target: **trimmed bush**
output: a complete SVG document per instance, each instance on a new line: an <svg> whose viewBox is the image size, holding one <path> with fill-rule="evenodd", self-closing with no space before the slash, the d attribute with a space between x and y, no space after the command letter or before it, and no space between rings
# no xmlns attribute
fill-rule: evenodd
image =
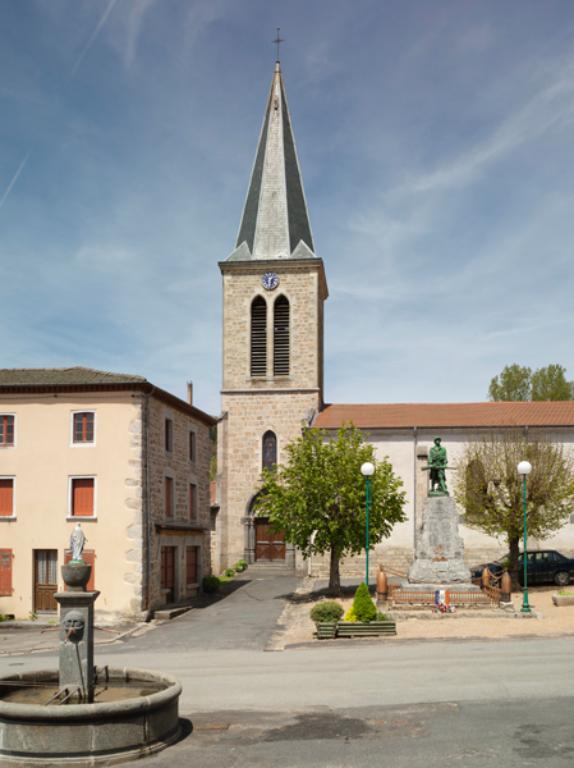
<svg viewBox="0 0 574 768"><path fill-rule="evenodd" d="M351 606L346 612L344 617L344 621L347 622L353 623L357 622L357 617L354 610L353 606Z"/></svg>
<svg viewBox="0 0 574 768"><path fill-rule="evenodd" d="M240 573L246 570L247 568L247 563L243 558L236 563L234 567L236 572Z"/></svg>
<svg viewBox="0 0 574 768"><path fill-rule="evenodd" d="M384 612L377 611L376 617L376 621L380 622L381 621L392 621L392 617L387 614L383 613Z"/></svg>
<svg viewBox="0 0 574 768"><path fill-rule="evenodd" d="M228 578L232 578L235 574L235 570L232 568L227 568L223 573L224 576Z"/></svg>
<svg viewBox="0 0 574 768"><path fill-rule="evenodd" d="M377 611L376 607L371 598L367 585L363 582L358 587L355 593L353 603L353 609L358 621L361 622L369 622L376 619Z"/></svg>
<svg viewBox="0 0 574 768"><path fill-rule="evenodd" d="M311 609L310 614L311 619L316 623L335 623L340 620L344 612L341 604L335 601L329 600L325 600L318 603Z"/></svg>
<svg viewBox="0 0 574 768"><path fill-rule="evenodd" d="M202 588L204 592L209 594L217 592L220 586L220 581L218 577L214 575L206 575L202 581Z"/></svg>

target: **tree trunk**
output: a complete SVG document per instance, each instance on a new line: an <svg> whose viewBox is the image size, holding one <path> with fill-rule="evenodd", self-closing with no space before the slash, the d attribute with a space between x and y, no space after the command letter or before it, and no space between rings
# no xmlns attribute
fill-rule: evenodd
<svg viewBox="0 0 574 768"><path fill-rule="evenodd" d="M330 595L341 595L340 575L339 564L340 556L338 551L334 546L330 552L330 563L329 586L328 591Z"/></svg>
<svg viewBox="0 0 574 768"><path fill-rule="evenodd" d="M509 538L508 542L509 544L509 566L508 570L512 580L512 587L515 591L520 589L519 581L518 566L519 548L520 536L514 536Z"/></svg>

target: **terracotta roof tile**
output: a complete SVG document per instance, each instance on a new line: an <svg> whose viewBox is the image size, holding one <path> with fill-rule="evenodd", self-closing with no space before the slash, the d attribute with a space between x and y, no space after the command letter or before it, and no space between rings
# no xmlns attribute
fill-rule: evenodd
<svg viewBox="0 0 574 768"><path fill-rule="evenodd" d="M422 427L467 427L574 426L574 401L555 401L553 402L512 402L385 404L328 404L316 417L313 425L319 428L332 429L351 422L356 426L362 428L379 428L384 429Z"/></svg>

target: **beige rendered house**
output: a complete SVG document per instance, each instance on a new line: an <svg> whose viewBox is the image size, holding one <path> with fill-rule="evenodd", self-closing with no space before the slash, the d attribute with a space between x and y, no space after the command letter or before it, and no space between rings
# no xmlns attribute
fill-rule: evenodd
<svg viewBox="0 0 574 768"><path fill-rule="evenodd" d="M60 567L69 556L68 541L73 528L79 521L87 540L83 556L94 565L91 587L101 591L97 610L108 615L144 615L165 604L183 602L198 590L203 575L210 572L210 529L209 464L211 452L210 431L216 420L194 406L149 383L144 377L79 368L61 369L0 369L0 613L26 617L32 613L57 611L53 593L62 587Z"/></svg>

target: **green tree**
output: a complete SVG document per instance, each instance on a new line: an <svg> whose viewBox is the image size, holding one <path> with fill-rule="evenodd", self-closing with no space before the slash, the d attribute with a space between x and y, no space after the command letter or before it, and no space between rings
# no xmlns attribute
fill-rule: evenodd
<svg viewBox="0 0 574 768"><path fill-rule="evenodd" d="M284 531L287 540L297 546L306 555L330 553L329 590L331 594L340 594L340 561L343 556L358 554L365 549L365 480L360 471L361 464L369 460L377 467L371 480L372 496L369 521L370 548L383 538L389 536L394 524L405 520L403 509L405 499L401 480L393 472L392 466L386 458L380 461L375 460L373 446L365 442L361 432L351 425L338 430L336 438L330 440L326 432L311 429L286 447L287 463L263 474L263 488L256 501L257 515L268 517L273 527Z"/></svg>
<svg viewBox="0 0 574 768"><path fill-rule="evenodd" d="M454 498L464 508L463 522L470 527L482 530L490 535L505 537L509 548L510 563L509 568L514 584L518 583L518 566L519 544L523 534L522 478L517 474L517 464L522 460L528 460L533 467L527 481L527 534L542 540L560 528L569 516L574 500L574 465L561 446L543 439L528 440L522 433L516 432L502 437L494 436L468 445L457 465L458 471L454 483Z"/></svg>
<svg viewBox="0 0 574 768"><path fill-rule="evenodd" d="M574 388L573 383L566 380L566 369L558 364L551 364L533 371L528 367L512 364L504 368L501 373L491 380L489 388L489 400L494 401L557 401L574 399Z"/></svg>
<svg viewBox="0 0 574 768"><path fill-rule="evenodd" d="M489 397L491 401L525 401L531 399L531 380L532 372L530 368L521 366L517 364L512 364L504 368L502 372L491 380L489 388Z"/></svg>
<svg viewBox="0 0 574 768"><path fill-rule="evenodd" d="M572 399L572 392L571 383L566 380L566 370L563 366L556 364L551 364L544 368L540 368L532 374L531 384L532 390L532 400L537 401L555 401L568 400Z"/></svg>

